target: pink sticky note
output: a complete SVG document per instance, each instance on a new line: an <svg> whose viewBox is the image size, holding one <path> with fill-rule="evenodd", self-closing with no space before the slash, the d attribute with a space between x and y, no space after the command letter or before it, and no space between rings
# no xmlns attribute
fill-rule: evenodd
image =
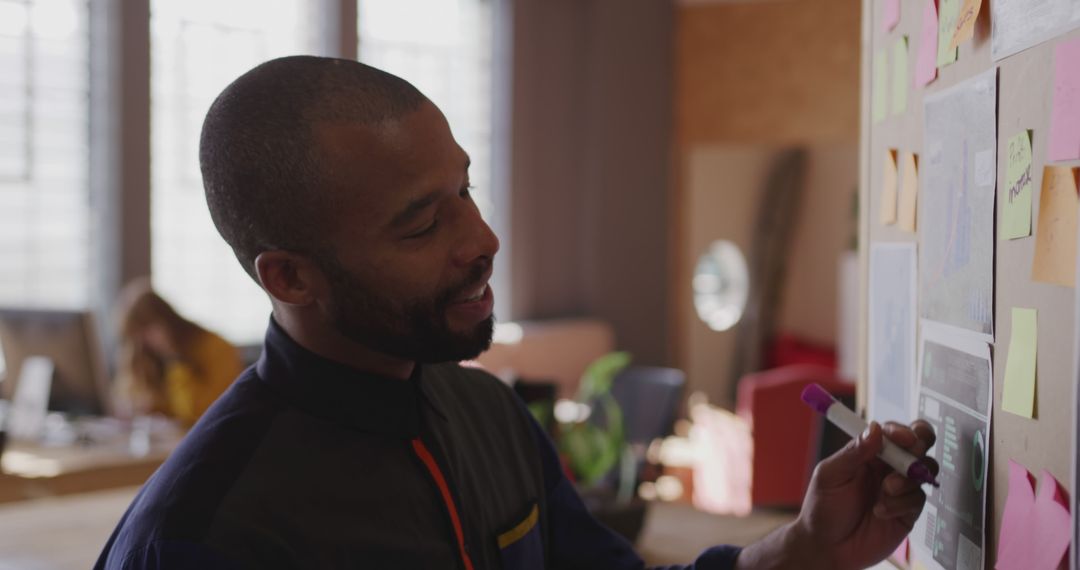
<svg viewBox="0 0 1080 570"><path fill-rule="evenodd" d="M905 565L909 564L909 542L908 538L905 538L894 552L892 555L893 559Z"/></svg>
<svg viewBox="0 0 1080 570"><path fill-rule="evenodd" d="M995 568L999 570L1007 570L1024 568L1026 553L1023 547L1027 537L1027 520L1035 500L1034 479L1028 470L1013 460L1009 460L1008 492L1002 519L998 544L997 560Z"/></svg>
<svg viewBox="0 0 1080 570"><path fill-rule="evenodd" d="M916 88L924 86L937 77L936 57L938 45L938 15L935 0L924 0L924 6L914 79Z"/></svg>
<svg viewBox="0 0 1080 570"><path fill-rule="evenodd" d="M887 32L891 30L899 23L900 17L900 0L882 0L883 8L882 25L883 31Z"/></svg>
<svg viewBox="0 0 1080 570"><path fill-rule="evenodd" d="M1009 465L1009 484L998 544L998 554L995 568L999 570L1025 570L1035 568L1057 569L1068 549L1071 536L1070 515L1067 501L1059 483L1048 471L1042 470L1039 494L1035 496L1033 476L1022 465L1010 460Z"/></svg>
<svg viewBox="0 0 1080 570"><path fill-rule="evenodd" d="M1047 471L1043 470L1040 476L1040 487L1034 503L1031 534L1032 543L1030 547L1033 558L1029 559L1029 568L1057 568L1068 549L1071 536L1071 517L1064 494L1058 481Z"/></svg>
<svg viewBox="0 0 1080 570"><path fill-rule="evenodd" d="M1080 159L1080 39L1058 43L1055 49L1055 71L1053 103L1050 126L1049 159L1054 161Z"/></svg>

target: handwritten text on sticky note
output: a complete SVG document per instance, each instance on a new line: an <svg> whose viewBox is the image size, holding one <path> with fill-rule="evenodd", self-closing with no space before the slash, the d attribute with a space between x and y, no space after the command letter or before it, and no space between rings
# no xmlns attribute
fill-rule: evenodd
<svg viewBox="0 0 1080 570"><path fill-rule="evenodd" d="M1002 189L1001 239L1015 239L1029 236L1031 228L1031 207L1033 190L1032 177L1032 159L1031 136L1027 130L1010 138L1007 143L1006 162L1006 181Z"/></svg>
<svg viewBox="0 0 1080 570"><path fill-rule="evenodd" d="M942 67L955 62L957 58L957 49L952 46L952 40L961 9L961 0L940 0L938 18L938 35L937 66Z"/></svg>

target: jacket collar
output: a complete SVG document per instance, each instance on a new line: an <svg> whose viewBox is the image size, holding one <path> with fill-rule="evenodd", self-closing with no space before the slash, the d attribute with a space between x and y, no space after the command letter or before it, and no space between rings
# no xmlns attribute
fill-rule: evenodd
<svg viewBox="0 0 1080 570"><path fill-rule="evenodd" d="M420 400L428 400L422 388L423 366L417 363L409 380L390 378L362 371L320 356L299 345L271 318L264 342L263 352L256 364L256 371L260 379L285 398L288 403L311 415L362 431L405 438L416 438L420 432Z"/></svg>

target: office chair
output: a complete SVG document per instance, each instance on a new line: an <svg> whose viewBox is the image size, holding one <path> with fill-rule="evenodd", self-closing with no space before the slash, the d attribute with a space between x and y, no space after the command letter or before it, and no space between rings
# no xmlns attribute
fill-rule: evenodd
<svg viewBox="0 0 1080 570"><path fill-rule="evenodd" d="M612 393L623 413L625 439L630 445L646 447L654 439L670 435L676 416L685 383L685 374L680 370L672 368L643 366L630 366L617 374L612 384Z"/></svg>
<svg viewBox="0 0 1080 570"><path fill-rule="evenodd" d="M636 497L637 488L646 459L647 446L655 439L671 434L685 383L685 375L681 370L661 367L630 366L618 373L613 380L611 393L622 411L625 441L633 457L632 474L623 475L621 468L615 469L600 488L584 493L582 497L591 513L602 523L634 543L640 534L648 504Z"/></svg>

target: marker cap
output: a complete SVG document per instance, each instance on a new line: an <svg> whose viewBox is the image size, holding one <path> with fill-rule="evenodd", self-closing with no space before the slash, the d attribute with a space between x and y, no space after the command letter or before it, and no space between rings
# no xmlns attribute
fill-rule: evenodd
<svg viewBox="0 0 1080 570"><path fill-rule="evenodd" d="M821 414L826 415L828 410L836 401L827 391L818 384L813 383L806 386L801 394L802 401Z"/></svg>

